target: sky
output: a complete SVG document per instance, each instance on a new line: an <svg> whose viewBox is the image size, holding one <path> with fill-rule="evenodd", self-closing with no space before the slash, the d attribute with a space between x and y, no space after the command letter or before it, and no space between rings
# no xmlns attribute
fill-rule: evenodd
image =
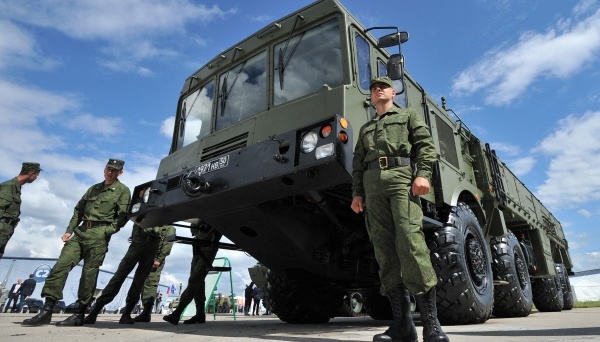
<svg viewBox="0 0 600 342"><path fill-rule="evenodd" d="M103 180L103 168L110 157L126 161L121 181L131 188L155 178L160 159L168 154L179 93L187 76L224 51L255 32L286 15L311 3L307 0L226 0L222 1L196 0L0 0L0 182L17 176L23 161L40 162L44 170L34 183L24 185L21 221L8 245L4 256L57 258L62 246L61 238L72 215L74 206L90 186ZM340 0L364 26L397 26L410 33L410 40L402 46L410 74L436 99L445 97L450 108L459 115L473 133L497 151L498 155L563 224L576 272L600 268L600 240L596 225L600 217L600 132L600 1L488 0L366 2L362 0ZM187 284L192 247L176 244L166 262L161 284ZM251 281L247 271L257 261L243 252L221 251L217 254L230 259L236 295ZM113 237L102 269L114 271L128 247L127 239L132 228L130 223ZM11 261L0 259L0 278L5 274ZM8 284L21 275L14 271ZM228 292L226 286L219 285L219 291ZM190 234L178 229L178 235Z"/></svg>

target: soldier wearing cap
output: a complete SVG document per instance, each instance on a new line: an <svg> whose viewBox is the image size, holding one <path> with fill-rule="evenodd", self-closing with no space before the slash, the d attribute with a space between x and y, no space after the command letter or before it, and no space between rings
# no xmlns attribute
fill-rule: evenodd
<svg viewBox="0 0 600 342"><path fill-rule="evenodd" d="M104 181L89 188L74 208L74 213L64 235L60 238L65 244L57 261L47 278L41 294L45 299L45 304L37 315L23 321L23 325L37 326L50 323L54 306L57 300L63 299L63 290L70 271L83 259L83 266L78 291L78 304L77 312L63 321L56 323L60 326L79 326L84 324L84 315L88 306L91 302L96 288L97 277L105 256L111 236L122 228L127 221L127 209L130 199L130 189L118 180L118 176L122 174L124 161L110 158L104 170Z"/></svg>
<svg viewBox="0 0 600 342"><path fill-rule="evenodd" d="M372 341L418 341L418 336L411 314L410 293L416 297L423 325L423 338L425 342L437 341L442 342L449 340L441 328L437 318L435 285L437 278L430 259L430 254L422 230L422 213L419 196L429 193L432 166L437 154L427 126L415 109L403 109L395 106L393 99L396 94L391 78L379 77L370 82L371 101L375 106L377 115L360 129L353 156L353 200L350 208L357 213L365 211L367 230L374 247L375 256L378 263L382 294L388 297L391 303L394 320L389 329L382 334L375 335Z"/></svg>
<svg viewBox="0 0 600 342"><path fill-rule="evenodd" d="M27 183L31 183L36 180L41 170L39 163L27 162L23 162L21 172L14 179L0 183L0 260L4 253L6 245L12 236L19 221L21 202L21 186Z"/></svg>

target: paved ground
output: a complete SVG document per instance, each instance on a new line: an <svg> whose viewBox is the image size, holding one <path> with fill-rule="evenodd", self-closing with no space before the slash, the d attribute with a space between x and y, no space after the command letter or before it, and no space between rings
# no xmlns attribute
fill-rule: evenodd
<svg viewBox="0 0 600 342"><path fill-rule="evenodd" d="M372 336L385 330L389 322L372 320L368 317L352 318L336 318L324 325L294 325L284 323L274 316L238 316L234 322L232 315L219 316L203 325L182 325L174 326L163 321L160 315L153 315L154 323L139 323L130 326L118 325L119 315L110 314L100 315L97 324L83 327L63 328L52 325L37 327L26 327L19 324L33 314L0 314L0 341L32 341L51 342L88 341L113 342L122 341L134 342L141 341L167 341L171 342L190 341L213 341L217 342L244 341L338 342L357 341L372 341ZM528 318L502 319L491 319L484 324L460 326L445 326L445 330L453 342L553 341L600 341L600 307L589 309L576 309L559 313L541 313L534 310ZM54 315L53 322L63 319L69 315ZM417 328L420 334L422 330L417 321Z"/></svg>

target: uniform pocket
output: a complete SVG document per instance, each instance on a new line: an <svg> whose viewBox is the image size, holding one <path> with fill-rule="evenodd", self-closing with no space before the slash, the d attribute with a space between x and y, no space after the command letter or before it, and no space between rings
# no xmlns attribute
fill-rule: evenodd
<svg viewBox="0 0 600 342"><path fill-rule="evenodd" d="M375 140L374 133L376 128L373 124L373 126L366 127L363 131L362 138L362 142L364 147L368 150L375 145Z"/></svg>
<svg viewBox="0 0 600 342"><path fill-rule="evenodd" d="M408 115L398 114L394 117L394 120L389 120L384 123L384 128L386 139L393 146L397 146L409 143L408 137L409 134L408 129Z"/></svg>

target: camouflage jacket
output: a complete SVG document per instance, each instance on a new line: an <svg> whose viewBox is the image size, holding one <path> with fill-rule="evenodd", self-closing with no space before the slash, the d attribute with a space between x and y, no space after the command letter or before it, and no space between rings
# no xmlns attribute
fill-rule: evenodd
<svg viewBox="0 0 600 342"><path fill-rule="evenodd" d="M364 196L363 177L364 172L368 169L367 164L381 157L410 157L415 169L406 168L406 177L411 180L417 177L423 177L430 180L431 176L432 164L437 155L428 127L415 110L411 108L407 109L393 107L386 113L375 117L361 127L355 147L353 159L353 175L352 196Z"/></svg>
<svg viewBox="0 0 600 342"><path fill-rule="evenodd" d="M127 223L127 211L130 199L130 189L117 179L114 183L109 186L105 187L104 182L96 184L89 188L74 208L74 212L67 229L66 233L73 233L74 229L83 221L88 221L105 222L113 229L112 234L117 232Z"/></svg>
<svg viewBox="0 0 600 342"><path fill-rule="evenodd" d="M0 218L7 218L13 220L18 220L20 215L21 199L21 186L16 177L10 180L0 183Z"/></svg>

